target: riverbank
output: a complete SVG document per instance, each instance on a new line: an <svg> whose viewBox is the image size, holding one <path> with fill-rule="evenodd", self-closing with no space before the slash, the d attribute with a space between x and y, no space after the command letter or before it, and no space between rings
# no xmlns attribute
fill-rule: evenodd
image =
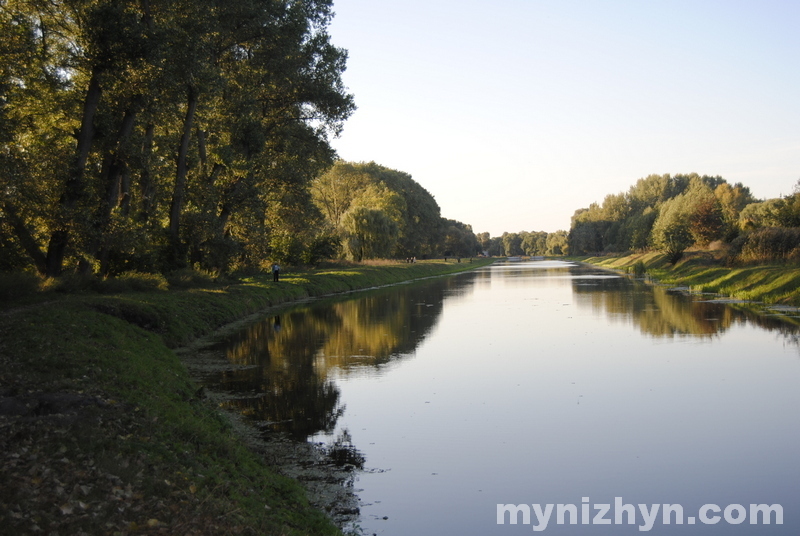
<svg viewBox="0 0 800 536"><path fill-rule="evenodd" d="M0 446L3 468L0 478L0 522L10 533L113 534L336 534L340 532L323 513L311 507L299 483L277 475L234 431L232 422L205 399L173 350L251 313L294 300L464 271L492 262L485 259L462 263L435 261L376 265L340 266L286 273L278 284L263 276L172 290L159 279L124 287L144 290L102 294L117 287L90 286L94 290L75 293L39 292L5 302L0 310Z"/></svg>
<svg viewBox="0 0 800 536"><path fill-rule="evenodd" d="M673 266L669 264L665 255L657 252L652 252L623 256L577 257L573 259L609 269L629 273L645 274L663 284L687 287L690 291L713 293L739 300L756 301L768 304L791 306L800 306L800 267L788 264L733 266L726 266L721 258L713 252L702 251L686 252L682 259Z"/></svg>

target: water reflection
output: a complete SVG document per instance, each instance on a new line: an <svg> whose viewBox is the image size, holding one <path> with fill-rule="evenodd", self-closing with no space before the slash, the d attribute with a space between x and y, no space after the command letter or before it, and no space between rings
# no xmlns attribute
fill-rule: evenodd
<svg viewBox="0 0 800 536"><path fill-rule="evenodd" d="M781 317L758 314L696 297L582 265L547 261L501 265L452 278L439 278L426 283L394 286L352 296L319 301L289 310L250 326L218 344L227 359L242 368L220 372L206 379L218 389L238 393L227 404L243 413L267 424L268 428L302 440L319 433L331 433L345 409L335 379L342 376L382 374L392 363L413 355L416 348L437 324L446 300L452 302L471 296L475 289L491 286L493 277L512 285L524 285L531 276L549 284L570 283L576 304L614 322L631 323L644 333L655 338L683 336L709 338L725 331L738 322L748 322L783 334L789 344L797 345L796 328Z"/></svg>
<svg viewBox="0 0 800 536"><path fill-rule="evenodd" d="M377 374L393 363L412 355L417 346L432 330L440 317L445 297L468 294L472 278L468 275L460 278L439 278L421 285L404 285L376 290L355 296L324 300L292 309L252 325L220 343L219 347L230 362L244 367L217 373L206 380L218 389L235 392L240 395L226 403L247 415L264 422L274 431L284 432L297 439L304 439L316 433L332 431L343 412L339 390L332 379L337 376Z"/></svg>
<svg viewBox="0 0 800 536"><path fill-rule="evenodd" d="M787 340L793 344L796 339L792 335L797 329L785 316L765 315L743 306L736 307L715 301L712 296L698 296L626 277L608 277L607 272L600 272L606 277L586 279L597 274L596 269L580 265L571 265L569 270L573 283L573 292L578 306L591 308L597 315L603 315L613 320L631 322L645 334L658 338L664 337L687 336L706 338L727 331L735 323L749 322L767 330L776 331L787 336Z"/></svg>
<svg viewBox="0 0 800 536"><path fill-rule="evenodd" d="M555 262L536 262L492 267L456 277L388 288L286 309L232 336L217 348L235 367L208 379L238 395L231 405L298 439L326 443L329 458L349 468L368 466L357 474L364 533L402 534L505 534L530 531L530 527L497 526L493 513L496 503L579 503L584 495L601 504L622 495L629 502L701 504L797 503L800 472L795 461L800 432L789 424L800 401L796 387L800 372L794 350L797 328L783 320L652 285L585 266ZM580 527L552 525L554 534L621 534L620 527ZM702 527L702 534L747 534L731 526ZM699 534L686 524L681 534Z"/></svg>

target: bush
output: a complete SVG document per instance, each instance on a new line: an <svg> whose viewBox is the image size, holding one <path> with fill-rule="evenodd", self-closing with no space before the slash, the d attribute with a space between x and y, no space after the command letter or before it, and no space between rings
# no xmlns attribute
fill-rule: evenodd
<svg viewBox="0 0 800 536"><path fill-rule="evenodd" d="M166 276L166 280L171 287L180 288L184 288L205 287L214 285L216 277L211 272L189 269L188 268L175 271L170 273Z"/></svg>
<svg viewBox="0 0 800 536"><path fill-rule="evenodd" d="M165 277L161 274L147 273L133 271L124 273L114 278L110 278L103 281L100 285L99 291L105 293L115 293L131 291L138 292L143 292L159 290L168 290L169 286Z"/></svg>
<svg viewBox="0 0 800 536"><path fill-rule="evenodd" d="M119 276L102 279L92 274L84 274L70 273L54 278L47 279L43 285L43 289L66 293L94 292L104 294L115 294L129 292L145 292L159 290L168 290L169 286L163 275L159 274L131 271L119 275Z"/></svg>
<svg viewBox="0 0 800 536"><path fill-rule="evenodd" d="M100 280L92 274L66 273L54 278L49 278L44 281L42 286L43 290L67 293L92 292L96 292L100 284Z"/></svg>
<svg viewBox="0 0 800 536"><path fill-rule="evenodd" d="M740 236L731 243L731 253L739 262L775 262L789 261L796 262L800 256L798 249L800 245L800 228L769 227L756 230Z"/></svg>

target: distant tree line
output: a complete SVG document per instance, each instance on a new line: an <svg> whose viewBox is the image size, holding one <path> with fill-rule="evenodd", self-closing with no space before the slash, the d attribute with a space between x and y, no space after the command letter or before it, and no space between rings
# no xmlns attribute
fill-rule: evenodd
<svg viewBox="0 0 800 536"><path fill-rule="evenodd" d="M555 232L549 233L543 231L533 232L522 231L515 233L504 232L500 237L491 237L487 231L478 234L478 240L482 251L491 256L520 256L524 255L531 256L557 256L569 254L568 231L560 230Z"/></svg>
<svg viewBox="0 0 800 536"><path fill-rule="evenodd" d="M341 79L347 53L331 44L327 30L331 17L332 0L228 0L224 2L164 0L96 0L89 2L43 2L36 0L7 0L0 3L0 269L32 268L52 277L68 267L106 275L131 270L168 270L190 265L219 270L258 264L268 257L301 259L324 249L325 237L318 236L323 220L311 199L309 182L332 164L335 154L329 143L355 106Z"/></svg>
<svg viewBox="0 0 800 536"><path fill-rule="evenodd" d="M574 213L569 234L569 251L576 255L649 250L662 250L673 264L681 258L685 250L691 247L706 247L713 243L727 244L731 256L743 260L769 260L789 258L800 244L797 240L800 223L800 189L785 197L761 201L755 199L748 188L739 183L731 185L721 177L692 174L671 176L667 174L650 176L638 180L627 192L607 195L602 204L595 203ZM794 253L800 260L800 249Z"/></svg>
<svg viewBox="0 0 800 536"><path fill-rule="evenodd" d="M311 184L312 197L315 205L323 215L325 223L322 234L327 237L327 255L340 256L358 261L371 258L424 258L432 256L475 256L479 250L477 239L469 225L441 217L439 207L433 196L406 173L384 167L375 163L353 163L338 160L330 169L313 180Z"/></svg>

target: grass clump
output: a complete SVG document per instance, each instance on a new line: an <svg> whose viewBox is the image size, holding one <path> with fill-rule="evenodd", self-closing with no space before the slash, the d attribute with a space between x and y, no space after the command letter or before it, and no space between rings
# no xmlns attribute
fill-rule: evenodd
<svg viewBox="0 0 800 536"><path fill-rule="evenodd" d="M218 277L214 274L207 271L191 269L182 269L167 274L166 279L171 288L182 289L214 286L218 284Z"/></svg>
<svg viewBox="0 0 800 536"><path fill-rule="evenodd" d="M793 305L800 305L800 268L795 264L786 262L752 265L748 264L730 265L730 252L689 251L685 254L683 259L674 265L670 265L664 254L654 252L616 257L596 257L580 258L581 261L607 268L625 272L637 271L636 266L642 264L648 274L664 284L690 287L693 291L715 293L738 299Z"/></svg>

